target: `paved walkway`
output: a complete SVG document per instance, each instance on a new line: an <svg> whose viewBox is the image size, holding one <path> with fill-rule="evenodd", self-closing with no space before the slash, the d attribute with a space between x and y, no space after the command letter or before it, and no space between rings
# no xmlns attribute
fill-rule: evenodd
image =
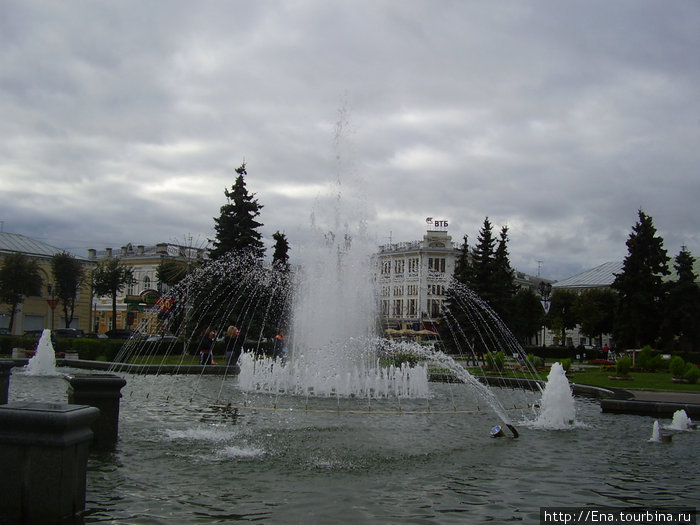
<svg viewBox="0 0 700 525"><path fill-rule="evenodd" d="M603 412L645 415L660 417L671 417L677 411L683 408L690 417L696 419L700 418L700 393L695 392L627 389L625 391L635 396L630 399L601 399L600 404Z"/></svg>
<svg viewBox="0 0 700 525"><path fill-rule="evenodd" d="M700 392L676 391L644 390L626 389L633 395L635 400L643 401L662 402L684 403L691 404L700 404Z"/></svg>

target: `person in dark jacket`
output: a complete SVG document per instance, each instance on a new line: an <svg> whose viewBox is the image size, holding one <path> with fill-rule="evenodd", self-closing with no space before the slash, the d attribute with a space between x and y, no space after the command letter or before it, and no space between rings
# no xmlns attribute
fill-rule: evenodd
<svg viewBox="0 0 700 525"><path fill-rule="evenodd" d="M236 365L242 352L245 337L235 325L230 325L227 330L225 336L226 362L227 366L232 366Z"/></svg>
<svg viewBox="0 0 700 525"><path fill-rule="evenodd" d="M200 365L208 365L213 364L212 353L214 345L216 333L208 327L203 333L200 342L199 350L200 356Z"/></svg>
<svg viewBox="0 0 700 525"><path fill-rule="evenodd" d="M284 331L280 331L275 337L273 348L273 358L275 359L280 358L284 361L286 357L287 349L286 343L286 339Z"/></svg>

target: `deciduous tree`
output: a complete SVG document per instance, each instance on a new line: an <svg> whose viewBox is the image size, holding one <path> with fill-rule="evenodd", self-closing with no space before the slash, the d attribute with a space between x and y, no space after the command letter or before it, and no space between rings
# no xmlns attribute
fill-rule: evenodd
<svg viewBox="0 0 700 525"><path fill-rule="evenodd" d="M9 307L10 318L8 327L11 334L17 309L27 296L40 296L43 282L38 265L34 260L24 254L16 252L4 256L0 268L0 301Z"/></svg>
<svg viewBox="0 0 700 525"><path fill-rule="evenodd" d="M134 282L133 272L133 268L125 266L119 265L119 258L115 257L108 260L93 270L92 276L94 293L98 296L110 296L112 300L112 327L116 329L117 317L117 295L128 286Z"/></svg>
<svg viewBox="0 0 700 525"><path fill-rule="evenodd" d="M65 322L65 327L69 328L73 320L77 300L80 289L84 282L85 278L85 271L82 263L70 254L63 252L54 255L51 260L51 265L54 278L56 297L60 300L63 310Z"/></svg>

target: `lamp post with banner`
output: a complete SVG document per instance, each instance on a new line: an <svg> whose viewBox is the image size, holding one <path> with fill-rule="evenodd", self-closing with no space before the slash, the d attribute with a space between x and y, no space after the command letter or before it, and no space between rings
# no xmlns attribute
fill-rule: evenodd
<svg viewBox="0 0 700 525"><path fill-rule="evenodd" d="M54 328L55 310L58 304L59 300L54 297L54 289L53 285L49 284L48 287L48 291L52 298L46 300L51 310L51 329L53 332Z"/></svg>
<svg viewBox="0 0 700 525"><path fill-rule="evenodd" d="M541 297L541 303L546 316L549 311L551 303L549 299L551 293L552 287L551 283L548 283L544 281L540 281L538 287L538 291ZM546 329L543 325L542 332L542 346L545 346Z"/></svg>

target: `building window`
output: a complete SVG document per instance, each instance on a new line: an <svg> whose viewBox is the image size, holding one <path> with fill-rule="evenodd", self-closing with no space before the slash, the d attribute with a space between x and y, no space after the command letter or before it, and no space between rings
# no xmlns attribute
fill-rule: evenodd
<svg viewBox="0 0 700 525"><path fill-rule="evenodd" d="M393 310L392 315L398 317L402 316L402 307L403 301L400 299L396 299L393 303Z"/></svg>
<svg viewBox="0 0 700 525"><path fill-rule="evenodd" d="M403 286L397 285L399 286L394 286L394 296L403 296L404 292Z"/></svg>
<svg viewBox="0 0 700 525"><path fill-rule="evenodd" d="M409 299L408 302L408 315L409 317L413 317L417 316L417 300L415 299Z"/></svg>
<svg viewBox="0 0 700 525"><path fill-rule="evenodd" d="M391 261L383 261L381 267L381 274L384 275L389 275L391 270Z"/></svg>
<svg viewBox="0 0 700 525"><path fill-rule="evenodd" d="M440 296L444 295L445 288L444 285L436 284L430 284L432 285L428 285L427 289L428 291L428 295L431 295Z"/></svg>
<svg viewBox="0 0 700 525"><path fill-rule="evenodd" d="M381 303L381 313L386 316L390 315L389 314L389 301L387 300L382 300Z"/></svg>
<svg viewBox="0 0 700 525"><path fill-rule="evenodd" d="M440 316L441 308L441 301L436 299L428 299L428 313L430 317L435 318Z"/></svg>
<svg viewBox="0 0 700 525"><path fill-rule="evenodd" d="M143 281L143 289L146 290L150 289L151 285L151 280L149 276L144 276Z"/></svg>
<svg viewBox="0 0 700 525"><path fill-rule="evenodd" d="M381 296L384 297L389 297L390 295L390 287L388 286L382 286L381 289Z"/></svg>
<svg viewBox="0 0 700 525"><path fill-rule="evenodd" d="M419 259L417 258L410 258L408 261L408 269L409 273L418 273L419 271Z"/></svg>
<svg viewBox="0 0 700 525"><path fill-rule="evenodd" d="M445 273L445 258L428 258L428 267L430 271Z"/></svg>
<svg viewBox="0 0 700 525"><path fill-rule="evenodd" d="M418 295L418 285L407 285L407 295L412 296Z"/></svg>
<svg viewBox="0 0 700 525"><path fill-rule="evenodd" d="M403 274L404 272L405 264L405 260L403 259L398 259L394 261L394 273L397 274Z"/></svg>

